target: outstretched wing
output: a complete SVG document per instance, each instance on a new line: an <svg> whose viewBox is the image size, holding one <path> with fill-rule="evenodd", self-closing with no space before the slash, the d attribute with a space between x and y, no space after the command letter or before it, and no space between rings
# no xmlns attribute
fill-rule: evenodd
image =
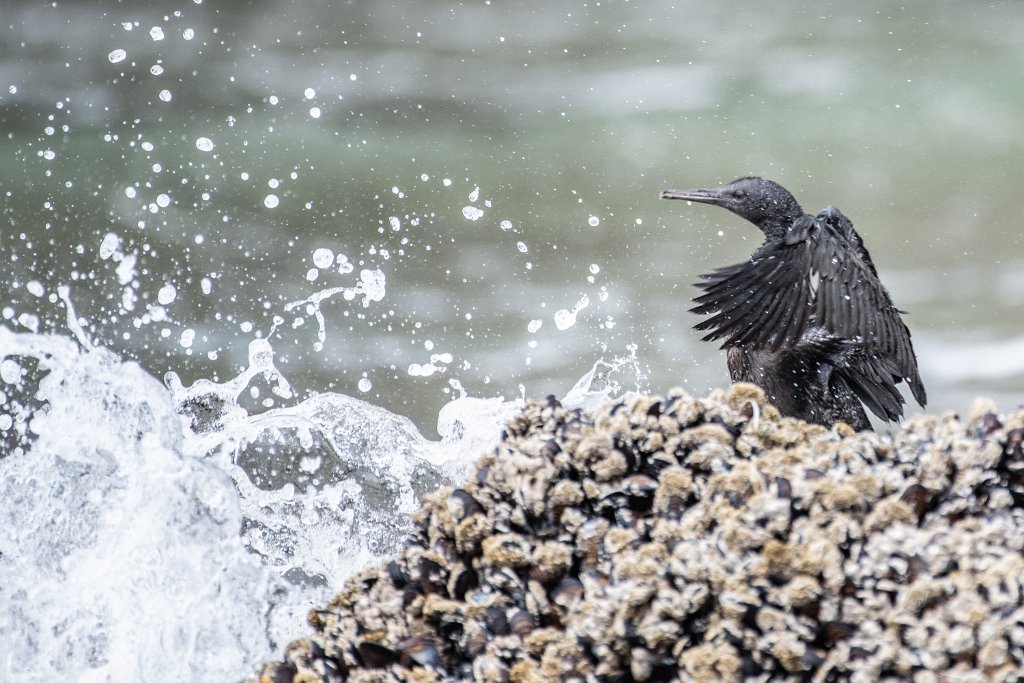
<svg viewBox="0 0 1024 683"><path fill-rule="evenodd" d="M858 338L862 341L866 362L874 356L875 373L890 372L898 379L907 381L916 400L923 406L926 402L926 394L918 372L910 332L877 275L869 254L847 218L837 210L829 208L819 214L815 222L819 227L814 239L809 240L811 269L821 275L814 303L814 319L816 324L843 338Z"/></svg>
<svg viewBox="0 0 1024 683"><path fill-rule="evenodd" d="M711 331L702 339L712 341L724 338L723 349L739 346L773 351L795 345L804 333L813 312L813 282L809 276L811 252L804 240L793 245L772 243L764 245L754 253L749 261L721 268L702 276L704 280L696 285L705 292L693 300L699 304L690 311L700 314L711 314L710 318L698 324L695 329ZM815 229L813 217L805 216L796 221L790 230L808 234Z"/></svg>

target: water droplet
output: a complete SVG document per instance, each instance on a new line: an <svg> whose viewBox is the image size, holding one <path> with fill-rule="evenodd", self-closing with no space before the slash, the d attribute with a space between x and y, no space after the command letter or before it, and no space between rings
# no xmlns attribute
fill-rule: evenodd
<svg viewBox="0 0 1024 683"><path fill-rule="evenodd" d="M324 269L331 267L334 262L334 255L331 249L321 247L316 249L313 253L313 263L317 268Z"/></svg>
<svg viewBox="0 0 1024 683"><path fill-rule="evenodd" d="M157 300L162 305L167 305L173 302L176 298L176 289L171 283L166 284L159 290Z"/></svg>

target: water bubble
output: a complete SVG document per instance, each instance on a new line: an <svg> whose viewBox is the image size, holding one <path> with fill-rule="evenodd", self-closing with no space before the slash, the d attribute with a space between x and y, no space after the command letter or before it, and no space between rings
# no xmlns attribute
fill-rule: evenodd
<svg viewBox="0 0 1024 683"><path fill-rule="evenodd" d="M150 67L150 72L152 75L156 76L163 75L164 69L160 64L156 64Z"/></svg>
<svg viewBox="0 0 1024 683"><path fill-rule="evenodd" d="M183 39L187 41L193 39L195 34L194 30L191 28L187 28L183 30L182 35Z"/></svg>
<svg viewBox="0 0 1024 683"><path fill-rule="evenodd" d="M368 378L364 377L359 380L357 384L357 388L362 392L367 392L373 387L371 382Z"/></svg>
<svg viewBox="0 0 1024 683"><path fill-rule="evenodd" d="M183 330L179 339L179 344L184 348L191 348L194 342L195 334L195 330L191 328Z"/></svg>
<svg viewBox="0 0 1024 683"><path fill-rule="evenodd" d="M469 201L474 202L478 200L479 196L480 189L478 186L473 188L475 189L470 193L468 197Z"/></svg>
<svg viewBox="0 0 1024 683"><path fill-rule="evenodd" d="M172 93L166 89L164 89L159 92L158 96L161 101L167 102L171 101L172 97Z"/></svg>
<svg viewBox="0 0 1024 683"><path fill-rule="evenodd" d="M499 225L502 230L505 231L512 229L513 225L511 221L507 220L502 220Z"/></svg>
<svg viewBox="0 0 1024 683"><path fill-rule="evenodd" d="M398 217L394 216L389 217L389 222L390 226L393 231L399 231L401 228L401 223Z"/></svg>
<svg viewBox="0 0 1024 683"><path fill-rule="evenodd" d="M131 198L135 198L137 193L135 188L130 186L125 188L124 192L125 192L126 197Z"/></svg>
<svg viewBox="0 0 1024 683"><path fill-rule="evenodd" d="M599 273L600 269L599 265L595 263L596 264L590 264L589 269L590 273L595 275Z"/></svg>
<svg viewBox="0 0 1024 683"><path fill-rule="evenodd" d="M118 48L110 52L107 57L110 62L115 64L120 62L127 58L127 52L123 49Z"/></svg>
<svg viewBox="0 0 1024 683"><path fill-rule="evenodd" d="M164 39L164 33L162 27L155 26L150 29L150 35L153 41L160 41Z"/></svg>
<svg viewBox="0 0 1024 683"><path fill-rule="evenodd" d="M166 208L171 202L169 195L165 194L159 194L156 199L156 204L162 208Z"/></svg>
<svg viewBox="0 0 1024 683"><path fill-rule="evenodd" d="M321 114L321 109L318 107L312 107L309 111L310 117L316 119L320 118Z"/></svg>
<svg viewBox="0 0 1024 683"><path fill-rule="evenodd" d="M536 333L542 326L543 322L541 319L536 319L530 321L527 327L529 333Z"/></svg>
<svg viewBox="0 0 1024 683"><path fill-rule="evenodd" d="M451 186L452 182L452 180L448 178L444 178L441 183L446 187L447 187Z"/></svg>
<svg viewBox="0 0 1024 683"><path fill-rule="evenodd" d="M312 87L304 89L304 95L305 99L310 100L314 99L316 96L316 91Z"/></svg>
<svg viewBox="0 0 1024 683"><path fill-rule="evenodd" d="M600 221L601 220L597 217L592 215L588 219L588 223L591 227L595 227L599 225Z"/></svg>
<svg viewBox="0 0 1024 683"><path fill-rule="evenodd" d="M45 292L43 284L36 280L31 280L26 285L26 289L33 295L37 297L42 297Z"/></svg>
<svg viewBox="0 0 1024 683"><path fill-rule="evenodd" d="M518 250L522 253L527 253L528 251L528 246L523 242L518 240L517 245Z"/></svg>
<svg viewBox="0 0 1024 683"><path fill-rule="evenodd" d="M279 205L280 201L279 197L275 194L268 194L264 199L263 203L266 207L271 209L275 208Z"/></svg>
<svg viewBox="0 0 1024 683"><path fill-rule="evenodd" d="M462 209L462 212L465 218L472 221L476 221L484 215L484 213L482 210L472 206L467 206Z"/></svg>
<svg viewBox="0 0 1024 683"><path fill-rule="evenodd" d="M211 139L207 137L200 137L196 139L195 145L200 151L209 152L213 150L215 145Z"/></svg>

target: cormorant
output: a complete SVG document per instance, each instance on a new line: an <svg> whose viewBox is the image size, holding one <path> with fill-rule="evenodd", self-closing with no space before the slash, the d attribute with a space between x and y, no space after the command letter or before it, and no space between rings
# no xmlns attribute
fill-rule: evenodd
<svg viewBox="0 0 1024 683"><path fill-rule="evenodd" d="M864 406L886 422L902 418L904 399L895 385L905 380L917 402L924 408L926 398L909 332L881 281L862 240L847 217L830 205L815 217L805 213L791 193L775 182L757 177L743 177L715 189L663 190L660 198L685 200L723 207L759 227L766 239L747 262L721 268L703 276L693 312L711 316L694 327L709 331L704 341L723 339L731 380L758 384L782 414L829 426L842 420L858 431L871 429Z"/></svg>

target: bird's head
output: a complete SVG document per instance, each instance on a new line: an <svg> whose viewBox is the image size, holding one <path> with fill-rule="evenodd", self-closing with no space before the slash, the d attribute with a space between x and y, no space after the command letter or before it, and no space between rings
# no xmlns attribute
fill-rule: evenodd
<svg viewBox="0 0 1024 683"><path fill-rule="evenodd" d="M758 177L743 177L719 187L710 189L681 190L667 189L662 191L660 196L664 199L678 199L720 206L758 226L769 239L781 236L794 221L803 214L803 210L790 192L775 182Z"/></svg>

